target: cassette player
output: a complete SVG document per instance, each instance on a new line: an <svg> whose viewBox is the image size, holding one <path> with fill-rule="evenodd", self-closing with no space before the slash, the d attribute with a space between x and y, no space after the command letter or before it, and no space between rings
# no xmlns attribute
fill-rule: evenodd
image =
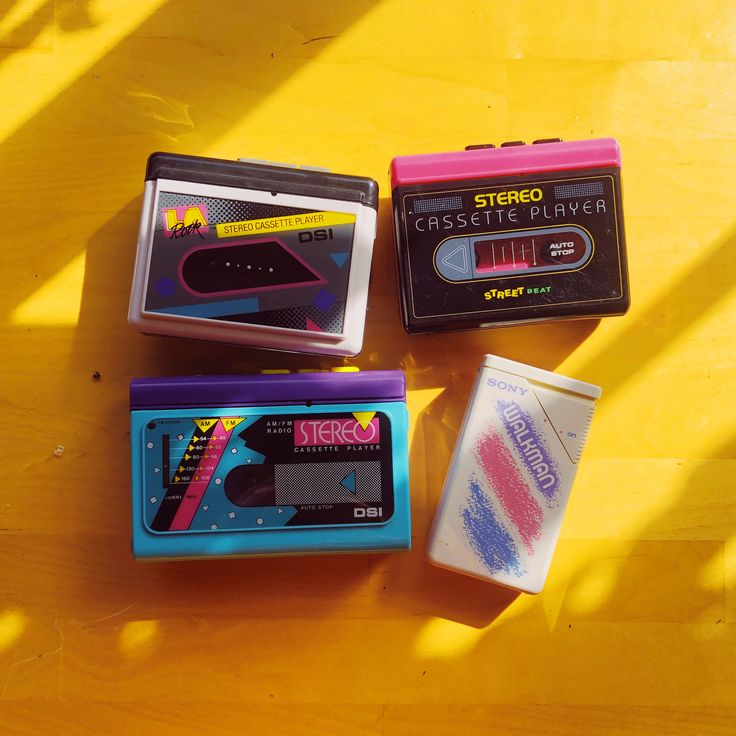
<svg viewBox="0 0 736 736"><path fill-rule="evenodd" d="M136 558L171 559L402 550L410 548L411 537L408 476L407 415L404 374L400 371L372 371L364 372L325 372L209 377L135 378L130 386L132 470L133 553Z"/></svg>
<svg viewBox="0 0 736 736"><path fill-rule="evenodd" d="M527 145L520 141L494 146L472 146L460 152L396 157L390 166L400 299L404 328L410 333L479 328L540 321L624 314L629 306L629 295L620 176L620 148L614 139L562 142L554 138Z"/></svg>
<svg viewBox="0 0 736 736"><path fill-rule="evenodd" d="M375 238L378 192L375 180L283 165L214 159L155 152L148 162L128 322L143 332L234 343L256 347L341 356L358 354L362 345L373 244Z"/></svg>

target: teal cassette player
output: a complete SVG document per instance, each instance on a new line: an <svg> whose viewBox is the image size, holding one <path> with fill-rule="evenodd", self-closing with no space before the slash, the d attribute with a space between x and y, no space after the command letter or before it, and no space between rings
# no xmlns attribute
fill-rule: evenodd
<svg viewBox="0 0 736 736"><path fill-rule="evenodd" d="M138 558L164 559L399 550L410 548L407 422L404 374L400 371L372 371L363 373L325 372L270 375L133 379L131 386L131 423L133 515L133 554Z"/></svg>

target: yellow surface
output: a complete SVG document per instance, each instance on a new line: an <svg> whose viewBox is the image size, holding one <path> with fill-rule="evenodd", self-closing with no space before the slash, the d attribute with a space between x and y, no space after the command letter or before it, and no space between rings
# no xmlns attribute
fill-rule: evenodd
<svg viewBox="0 0 736 736"><path fill-rule="evenodd" d="M0 511L0 731L4 734L736 734L736 496L734 492L736 334L736 6L731 2L403 2L294 2L21 0L0 5L0 197L4 230L0 296L3 489ZM409 387L414 550L408 554L160 564L135 564L129 554L128 381L134 375L255 371L265 367L330 367L330 361L140 336L125 324L145 159L154 150L312 164L377 178L383 187L365 347L354 363L364 369L404 367ZM571 139L615 135L623 147L626 221L633 306L627 317L410 339L399 326L386 173L392 155L457 149L472 143L559 136ZM474 373L483 352L493 352L601 384L604 390L546 589L539 597L520 596L427 566L426 536Z"/></svg>

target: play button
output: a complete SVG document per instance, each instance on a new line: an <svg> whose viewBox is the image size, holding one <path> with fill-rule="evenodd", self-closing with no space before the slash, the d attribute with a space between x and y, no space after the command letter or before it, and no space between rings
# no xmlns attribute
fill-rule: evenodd
<svg viewBox="0 0 736 736"><path fill-rule="evenodd" d="M453 282L462 282L467 281L473 277L474 265L473 253L471 249L471 239L467 237L451 237L441 243L434 254L434 264L437 271L444 279Z"/></svg>
<svg viewBox="0 0 736 736"><path fill-rule="evenodd" d="M441 260L441 264L462 274L465 274L469 272L469 262L467 250L464 244L458 246L443 257Z"/></svg>
<svg viewBox="0 0 736 736"><path fill-rule="evenodd" d="M349 491L354 494L356 493L356 470L353 470L342 478L340 482L343 487Z"/></svg>

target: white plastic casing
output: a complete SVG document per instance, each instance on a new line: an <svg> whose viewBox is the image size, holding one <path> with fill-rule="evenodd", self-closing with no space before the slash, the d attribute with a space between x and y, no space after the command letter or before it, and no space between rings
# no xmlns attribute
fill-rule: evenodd
<svg viewBox="0 0 736 736"><path fill-rule="evenodd" d="M600 387L496 356L486 355L479 370L451 461L429 543L428 555L433 564L529 593L539 593L544 586L582 451L590 428L596 401L601 395Z"/></svg>
<svg viewBox="0 0 736 736"><path fill-rule="evenodd" d="M145 182L133 282L128 317L129 323L141 332L230 343L276 350L340 356L353 356L360 352L363 341L372 254L377 224L377 212L372 208L356 202L279 193L166 179ZM160 191L249 201L267 204L353 214L356 216L343 330L342 334L300 330L146 311L145 303L156 216L156 205Z"/></svg>

